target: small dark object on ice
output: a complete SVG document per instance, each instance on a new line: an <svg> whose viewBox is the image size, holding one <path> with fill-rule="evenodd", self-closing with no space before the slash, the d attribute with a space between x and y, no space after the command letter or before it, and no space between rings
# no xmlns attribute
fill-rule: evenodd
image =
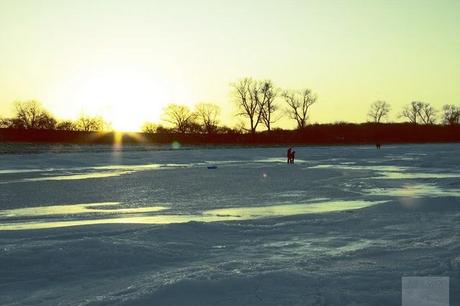
<svg viewBox="0 0 460 306"><path fill-rule="evenodd" d="M209 169L217 169L217 166L215 165L211 165L206 167Z"/></svg>

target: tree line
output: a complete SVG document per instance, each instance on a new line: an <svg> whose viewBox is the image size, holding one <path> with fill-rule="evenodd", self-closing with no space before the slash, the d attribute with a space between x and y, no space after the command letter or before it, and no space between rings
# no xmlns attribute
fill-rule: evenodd
<svg viewBox="0 0 460 306"><path fill-rule="evenodd" d="M162 120L168 123L172 126L171 131L179 133L206 133L204 134L236 132L242 133L247 132L254 134L262 125L267 131L271 131L274 123L281 119L283 115L287 115L296 122L299 129L306 127L309 116L309 109L317 100L316 96L310 89L294 90L283 90L276 87L272 81L268 80L256 80L252 78L243 78L231 84L231 97L238 110L237 116L241 117L246 122L243 126L235 128L231 128L220 125L220 109L218 105L210 103L201 103L195 106L194 111L185 105L174 104L170 104L163 109ZM168 130L164 127L152 122L144 123L142 130L146 133L162 132ZM284 109L280 105L280 100L285 102Z"/></svg>
<svg viewBox="0 0 460 306"><path fill-rule="evenodd" d="M449 104L443 105L440 116L438 110L429 103L420 101L412 101L412 102L404 106L402 111L399 115L400 118L404 118L408 122L414 124L420 124L431 125L436 124L440 121L443 125L452 125L460 123L460 106ZM391 106L386 101L378 100L371 104L368 116L371 122L379 123L388 116Z"/></svg>
<svg viewBox="0 0 460 306"><path fill-rule="evenodd" d="M19 101L14 103L14 110L15 115L11 118L0 118L0 128L25 129L44 129L55 130L78 131L83 131L87 132L96 131L101 131L106 130L109 125L106 122L101 116L91 116L81 115L77 120L62 120L60 121L54 117L51 113L44 108L40 102L33 100L29 101Z"/></svg>
<svg viewBox="0 0 460 306"><path fill-rule="evenodd" d="M317 101L317 95L310 89L282 89L278 87L270 80L258 80L251 78L242 78L231 84L231 97L238 110L237 116L243 119L243 125L236 128L225 127L220 124L220 106L210 103L201 103L196 105L193 110L189 106L178 104L170 104L163 108L162 121L170 125L170 129L154 122L145 122L141 129L143 133L165 133L169 132L185 134L204 134L249 133L254 134L259 130L264 129L269 132L273 130L273 125L283 117L294 121L298 130L306 128L310 118L310 109ZM14 117L0 119L0 128L23 129L44 129L74 131L102 131L110 129L110 125L101 116L91 116L81 115L77 120L58 120L45 109L40 102L32 101L14 102ZM429 103L418 101L413 101L404 107L398 116L413 124L433 125L439 122L446 125L455 125L460 123L460 106L450 104L444 105L440 113ZM375 123L379 123L388 118L391 108L389 103L379 99L371 104L368 114L368 120Z"/></svg>

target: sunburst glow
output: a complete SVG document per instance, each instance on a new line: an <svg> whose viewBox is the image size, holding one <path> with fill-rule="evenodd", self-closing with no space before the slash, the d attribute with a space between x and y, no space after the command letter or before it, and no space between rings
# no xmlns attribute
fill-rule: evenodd
<svg viewBox="0 0 460 306"><path fill-rule="evenodd" d="M163 107L174 98L173 93L169 85L169 81L154 75L141 67L108 67L105 65L86 70L81 70L70 80L63 84L52 99L54 101L68 100L68 92L73 92L70 105L65 108L57 102L53 108L60 117L67 117L84 112L85 114L102 116L115 131L138 131L145 121L158 121Z"/></svg>
<svg viewBox="0 0 460 306"><path fill-rule="evenodd" d="M120 131L133 131L138 130L144 121L155 120L159 119L162 107L167 103L168 96L165 90L165 86L159 86L160 82L146 74L138 72L118 71L107 71L107 72L92 76L82 87L79 100L84 101L92 101L93 112L102 112L104 116L114 129Z"/></svg>

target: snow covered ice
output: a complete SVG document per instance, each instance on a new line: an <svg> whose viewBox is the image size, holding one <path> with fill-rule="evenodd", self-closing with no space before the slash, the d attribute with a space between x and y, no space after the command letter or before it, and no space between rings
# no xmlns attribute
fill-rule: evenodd
<svg viewBox="0 0 460 306"><path fill-rule="evenodd" d="M296 147L296 164L286 164L284 147L262 148L222 148L130 146L115 149L109 146L46 146L0 144L0 297L0 305L401 305L401 278L409 276L450 276L450 304L460 306L460 144L419 145L387 145L378 150L371 146Z"/></svg>

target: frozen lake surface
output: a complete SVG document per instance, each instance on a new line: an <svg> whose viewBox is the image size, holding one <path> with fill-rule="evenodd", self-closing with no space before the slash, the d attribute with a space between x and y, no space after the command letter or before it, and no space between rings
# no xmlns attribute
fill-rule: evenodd
<svg viewBox="0 0 460 306"><path fill-rule="evenodd" d="M45 146L0 144L0 305L397 305L401 303L401 276L450 276L450 305L460 305L460 144L420 145L388 145L377 151L373 146L296 147L296 164L286 165L284 148L182 148L131 146L123 148L104 146Z"/></svg>

